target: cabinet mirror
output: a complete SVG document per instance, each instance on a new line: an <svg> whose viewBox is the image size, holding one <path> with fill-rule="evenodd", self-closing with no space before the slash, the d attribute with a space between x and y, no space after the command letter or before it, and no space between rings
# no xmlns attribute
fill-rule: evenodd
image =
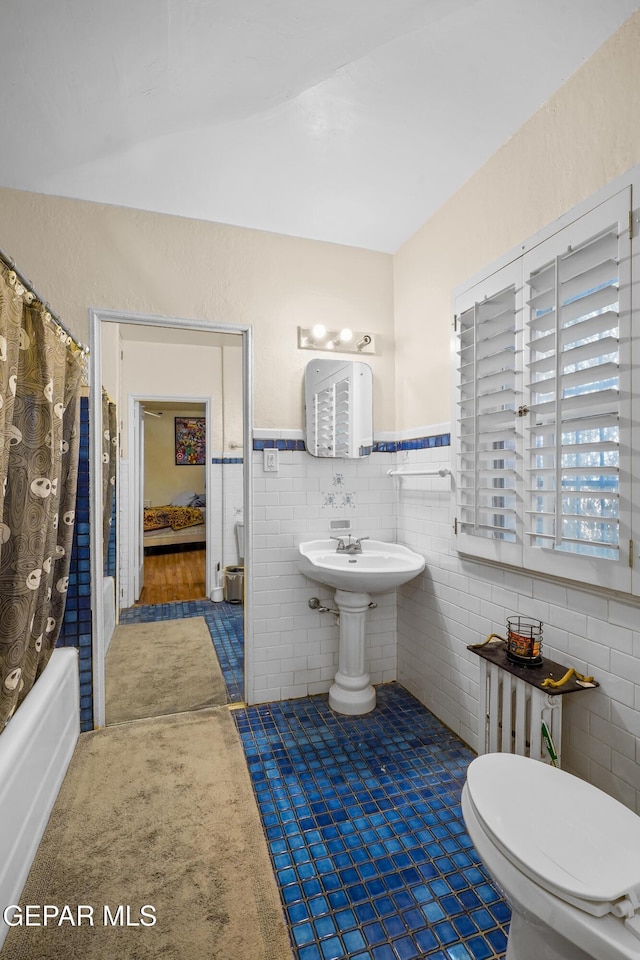
<svg viewBox="0 0 640 960"><path fill-rule="evenodd" d="M305 370L305 441L308 453L317 457L330 457L346 459L363 457L371 454L373 443L372 389L372 370L365 362L331 359L315 359L308 363Z"/></svg>

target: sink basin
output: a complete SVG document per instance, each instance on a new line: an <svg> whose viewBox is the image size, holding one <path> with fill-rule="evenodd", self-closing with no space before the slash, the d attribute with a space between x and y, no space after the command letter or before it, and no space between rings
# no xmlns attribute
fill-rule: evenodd
<svg viewBox="0 0 640 960"><path fill-rule="evenodd" d="M299 545L299 567L302 573L317 581L340 590L365 593L379 593L393 589L417 576L425 568L425 561L422 556L399 544L373 540L363 540L361 553L352 554L336 551L337 544L335 540L326 539L304 542Z"/></svg>

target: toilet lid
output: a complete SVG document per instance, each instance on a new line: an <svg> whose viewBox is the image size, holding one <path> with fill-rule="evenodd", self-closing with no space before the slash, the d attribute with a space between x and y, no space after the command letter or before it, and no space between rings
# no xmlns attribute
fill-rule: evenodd
<svg viewBox="0 0 640 960"><path fill-rule="evenodd" d="M561 770L522 756L507 754L486 754L472 761L467 772L468 794L477 816L503 854L532 879L559 896L596 915L612 911L613 902L630 894L632 902L640 899L640 818L618 801L582 780Z"/></svg>

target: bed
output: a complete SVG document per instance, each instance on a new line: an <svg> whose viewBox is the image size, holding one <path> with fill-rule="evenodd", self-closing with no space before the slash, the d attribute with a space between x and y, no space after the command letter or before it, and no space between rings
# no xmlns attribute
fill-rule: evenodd
<svg viewBox="0 0 640 960"><path fill-rule="evenodd" d="M145 507L143 518L144 537L143 542L145 550L149 548L165 548L187 544L205 543L206 539L206 519L205 508L186 505L169 504L155 507Z"/></svg>

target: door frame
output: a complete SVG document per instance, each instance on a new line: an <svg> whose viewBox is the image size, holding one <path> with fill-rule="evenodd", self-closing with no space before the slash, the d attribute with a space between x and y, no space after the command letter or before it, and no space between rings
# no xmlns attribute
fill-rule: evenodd
<svg viewBox="0 0 640 960"><path fill-rule="evenodd" d="M243 405L243 505L245 537L245 566L248 573L245 577L244 631L244 701L251 704L254 691L252 609L253 611L252 568L252 518L253 378L253 328L249 325L223 324L190 319L89 308L90 355L89 371L90 517L93 701L94 728L104 727L105 723L105 643L104 634L102 512L102 323L136 324L181 330L242 335Z"/></svg>
<svg viewBox="0 0 640 960"><path fill-rule="evenodd" d="M129 395L129 414L128 437L133 438L133 455L129 444L129 494L127 499L129 512L131 536L129 540L130 552L127 567L129 583L123 585L118 581L119 590L116 596L116 607L122 593L128 598L133 598L134 604L139 599L144 585L144 550L142 526L144 486L145 431L144 408L141 402ZM118 545L121 527L120 516L121 512L118 508ZM121 568L120 551L118 548L118 572ZM116 486L116 491L120 492L120 487Z"/></svg>

